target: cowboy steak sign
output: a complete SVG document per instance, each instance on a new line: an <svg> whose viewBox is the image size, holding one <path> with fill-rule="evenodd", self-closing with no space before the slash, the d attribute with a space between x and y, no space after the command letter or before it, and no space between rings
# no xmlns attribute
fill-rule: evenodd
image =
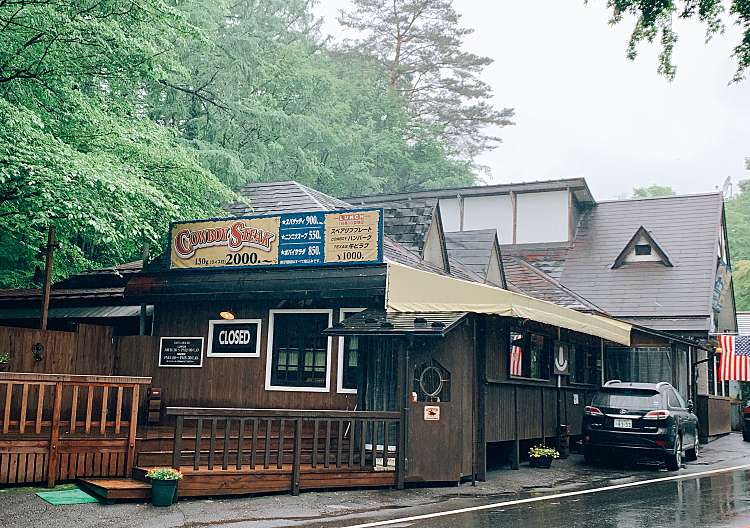
<svg viewBox="0 0 750 528"><path fill-rule="evenodd" d="M301 266L335 264L382 263L382 210L376 209L347 211L294 213L281 215L202 220L172 224L170 232L170 264L172 269L271 266Z"/></svg>

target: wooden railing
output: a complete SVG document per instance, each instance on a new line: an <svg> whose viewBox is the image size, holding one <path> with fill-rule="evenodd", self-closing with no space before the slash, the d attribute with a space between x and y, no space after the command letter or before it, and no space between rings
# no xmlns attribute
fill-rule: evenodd
<svg viewBox="0 0 750 528"><path fill-rule="evenodd" d="M167 415L176 416L173 452L173 468L185 467L226 470L230 469L255 471L288 469L292 475L292 494L299 493L301 468L317 469L375 471L394 471L402 475L400 416L398 412L345 411L325 410L293 410L168 407Z"/></svg>
<svg viewBox="0 0 750 528"><path fill-rule="evenodd" d="M16 484L45 482L51 487L59 480L68 480L82 476L130 476L134 464L140 385L151 383L151 378L23 373L0 373L0 484Z"/></svg>

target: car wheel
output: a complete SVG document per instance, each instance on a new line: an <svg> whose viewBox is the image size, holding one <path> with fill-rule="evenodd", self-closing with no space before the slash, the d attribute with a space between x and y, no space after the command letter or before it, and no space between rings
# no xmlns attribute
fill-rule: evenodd
<svg viewBox="0 0 750 528"><path fill-rule="evenodd" d="M693 448L685 450L685 459L688 461L694 461L698 459L699 449L699 440L698 435L696 430L695 438Z"/></svg>
<svg viewBox="0 0 750 528"><path fill-rule="evenodd" d="M584 463L590 465L594 464L596 460L595 455L593 448L586 446L585 446L583 451L584 457Z"/></svg>
<svg viewBox="0 0 750 528"><path fill-rule="evenodd" d="M743 440L747 442L750 442L750 433L747 433L743 432Z"/></svg>
<svg viewBox="0 0 750 528"><path fill-rule="evenodd" d="M675 440L675 448L674 453L669 454L666 460L666 466L669 471L676 471L680 469L682 464L682 441L680 436L677 436Z"/></svg>

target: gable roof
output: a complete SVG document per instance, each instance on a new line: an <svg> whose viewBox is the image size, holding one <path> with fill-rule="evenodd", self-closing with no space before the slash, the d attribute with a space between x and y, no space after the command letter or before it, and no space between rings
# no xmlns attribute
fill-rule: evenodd
<svg viewBox="0 0 750 528"><path fill-rule="evenodd" d="M231 214L238 215L288 213L303 211L322 211L351 208L351 205L343 201L320 192L295 181L282 181L280 182L265 182L253 183L246 185L239 190L237 194L250 199L250 205L239 203L229 205L227 209Z"/></svg>
<svg viewBox="0 0 750 528"><path fill-rule="evenodd" d="M495 253L497 256L501 272L504 280L503 263L500 257L501 253L495 228L478 230L461 231L445 233L446 248L451 261L457 261L487 282L487 278ZM505 283L498 286L504 287Z"/></svg>
<svg viewBox="0 0 750 528"><path fill-rule="evenodd" d="M430 272L444 274L450 273L451 269L443 240L439 208L437 200L407 206L399 203L389 204L367 204L367 207L383 207L384 232L383 249L384 258ZM352 209L353 205L310 188L295 181L255 183L246 185L237 192L248 200L253 207L240 203L231 205L227 208L229 212L236 215L251 214L279 214L306 211L330 211L340 209ZM437 226L440 231L441 248L447 270L425 260L422 253L433 218L437 218ZM475 281L479 278L465 270L456 262L456 271L463 279Z"/></svg>
<svg viewBox="0 0 750 528"><path fill-rule="evenodd" d="M506 278L509 288L514 289L529 296L550 302L579 311L604 314L604 311L589 301L565 287L551 277L519 257L504 255L502 256Z"/></svg>
<svg viewBox="0 0 750 528"><path fill-rule="evenodd" d="M652 248L656 253L662 263L667 266L672 267L673 264L666 251L656 240L652 233L643 226L641 225L614 261L612 268L617 268L627 263L627 258L635 248L637 242L643 239L647 240Z"/></svg>
<svg viewBox="0 0 750 528"><path fill-rule="evenodd" d="M723 198L721 193L708 194L602 202L583 216L572 246L568 252L560 282L564 285L616 317L633 320L645 325L660 328L659 319L670 320L671 330L708 330L710 325L711 303L716 271L719 236L722 224ZM658 263L628 266L612 269L612 264L640 226L647 226L653 238L658 240L662 248L668 247L675 266L667 267Z"/></svg>

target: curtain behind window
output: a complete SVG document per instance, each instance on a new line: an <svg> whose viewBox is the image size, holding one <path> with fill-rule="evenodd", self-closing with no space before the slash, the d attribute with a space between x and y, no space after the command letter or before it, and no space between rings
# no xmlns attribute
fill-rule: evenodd
<svg viewBox="0 0 750 528"><path fill-rule="evenodd" d="M637 347L633 348L617 347L606 347L605 364L606 380L618 379L622 381L653 383L664 381L672 383L672 351L670 347Z"/></svg>

